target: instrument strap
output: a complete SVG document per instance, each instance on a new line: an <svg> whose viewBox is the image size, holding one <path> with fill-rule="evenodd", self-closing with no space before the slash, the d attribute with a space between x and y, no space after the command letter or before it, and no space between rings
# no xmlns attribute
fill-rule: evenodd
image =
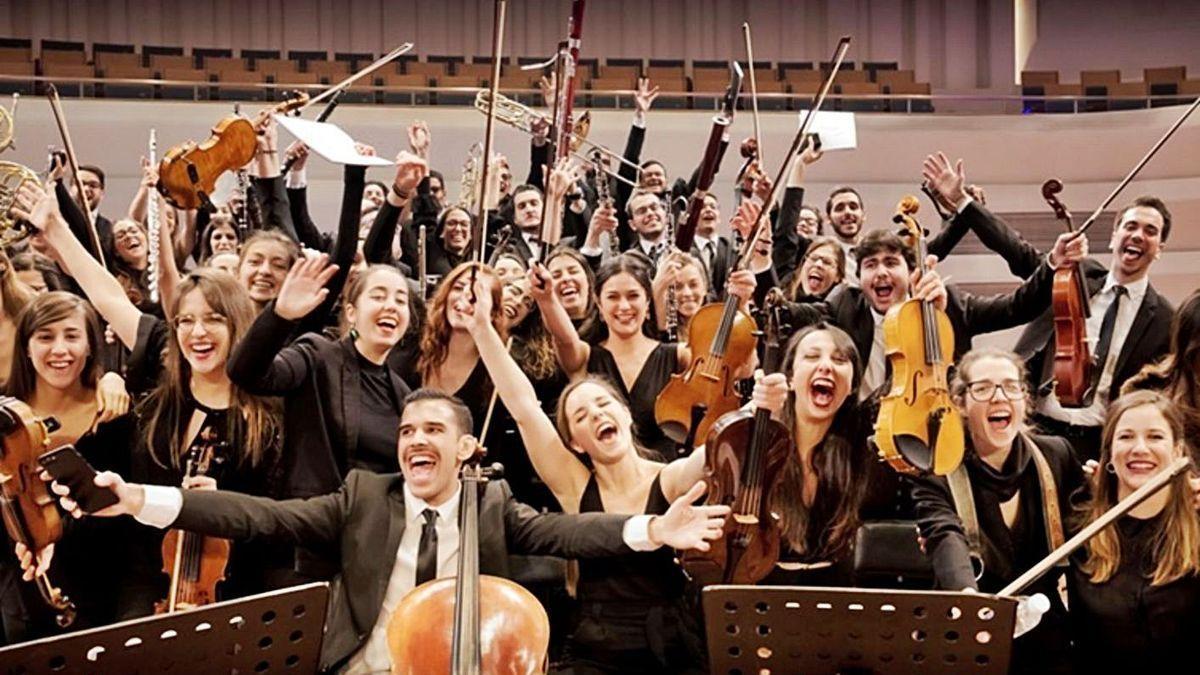
<svg viewBox="0 0 1200 675"><path fill-rule="evenodd" d="M1058 496L1058 489L1048 462L1041 450L1027 433L1022 432L1021 437L1029 450L1036 467L1042 495L1042 507L1048 547L1052 552L1064 543L1065 538ZM971 486L965 462L961 464L947 476L954 505L964 529L972 556L982 559L981 537L976 509Z"/></svg>

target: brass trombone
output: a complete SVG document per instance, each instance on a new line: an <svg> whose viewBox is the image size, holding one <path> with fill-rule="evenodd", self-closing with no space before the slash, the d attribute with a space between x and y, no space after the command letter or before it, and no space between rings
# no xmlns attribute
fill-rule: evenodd
<svg viewBox="0 0 1200 675"><path fill-rule="evenodd" d="M533 122L538 119L549 121L545 116L518 102L497 92L497 106L495 118L509 126L531 135L533 134ZM608 161L615 160L631 168L640 176L641 167L609 149L585 138L579 134L573 132L570 155L586 163L593 163L590 158L576 152L583 144L603 154ZM490 109L488 90L480 90L476 96L474 106L480 112L487 115ZM605 173L635 189L640 185L605 167Z"/></svg>

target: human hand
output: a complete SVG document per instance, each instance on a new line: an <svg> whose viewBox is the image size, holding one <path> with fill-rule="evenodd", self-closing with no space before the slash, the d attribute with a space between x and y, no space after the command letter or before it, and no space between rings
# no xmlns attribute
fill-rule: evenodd
<svg viewBox="0 0 1200 675"><path fill-rule="evenodd" d="M659 86L650 87L649 79L643 77L638 79L637 86L634 95L634 103L635 115L643 116L649 111L659 94Z"/></svg>
<svg viewBox="0 0 1200 675"><path fill-rule="evenodd" d="M676 499L664 515L652 517L649 523L648 532L651 543L658 545L665 545L678 550L691 550L708 551L710 546L709 542L720 538L723 534L724 523L731 510L728 505L706 505L698 506L693 504L705 493L707 487L704 481L698 481L688 492Z"/></svg>
<svg viewBox="0 0 1200 675"><path fill-rule="evenodd" d="M963 168L963 162L960 158L952 167L950 161L944 153L940 151L935 154L927 156L922 166L922 178L925 183L942 201L941 205L944 209L953 213L966 195L964 190L965 180L965 174Z"/></svg>
<svg viewBox="0 0 1200 675"><path fill-rule="evenodd" d="M1088 240L1086 235L1074 232L1064 232L1058 236L1049 256L1049 264L1056 269L1061 269L1083 260L1088 254Z"/></svg>
<svg viewBox="0 0 1200 675"><path fill-rule="evenodd" d="M328 254L322 254L316 257L297 260L285 278L275 302L274 310L277 315L286 320L294 321L303 318L322 304L330 292L325 286L337 271L338 265L328 265Z"/></svg>
<svg viewBox="0 0 1200 675"><path fill-rule="evenodd" d="M411 198L416 192L419 184L428 174L428 167L427 160L418 153L416 154L405 151L401 151L395 158L396 173L393 185L394 190L401 195Z"/></svg>
<svg viewBox="0 0 1200 675"><path fill-rule="evenodd" d="M920 269L914 270L910 278L911 298L931 302L939 309L945 311L947 304L947 294L944 280L935 269L937 261L936 256L930 255L926 258L927 273L922 274Z"/></svg>
<svg viewBox="0 0 1200 675"><path fill-rule="evenodd" d="M299 141L295 141L288 146L285 152L285 161L294 158L289 170L297 173L304 170L308 158L310 153L308 146Z"/></svg>
<svg viewBox="0 0 1200 675"><path fill-rule="evenodd" d="M428 125L423 120L415 120L407 128L409 147L412 153L427 162L429 159L429 153L431 142L431 134Z"/></svg>
<svg viewBox="0 0 1200 675"><path fill-rule="evenodd" d="M757 408L769 410L773 416L780 414L784 408L790 388L786 375L782 373L773 373L765 376L762 370L756 370L755 375L755 383L751 399L753 406Z"/></svg>
<svg viewBox="0 0 1200 675"><path fill-rule="evenodd" d="M98 380L96 390L96 400L97 404L96 423L99 424L111 421L129 412L131 398L127 392L124 379L115 372L107 372Z"/></svg>

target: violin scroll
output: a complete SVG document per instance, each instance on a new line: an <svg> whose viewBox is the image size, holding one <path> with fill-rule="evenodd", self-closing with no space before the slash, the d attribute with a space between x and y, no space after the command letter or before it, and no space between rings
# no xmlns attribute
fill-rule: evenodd
<svg viewBox="0 0 1200 675"><path fill-rule="evenodd" d="M1056 218L1065 222L1069 230L1073 229L1071 214L1066 207L1058 198L1057 195L1062 192L1064 187L1062 182L1056 178L1051 178L1043 183L1041 190L1043 198L1049 206L1053 209Z"/></svg>

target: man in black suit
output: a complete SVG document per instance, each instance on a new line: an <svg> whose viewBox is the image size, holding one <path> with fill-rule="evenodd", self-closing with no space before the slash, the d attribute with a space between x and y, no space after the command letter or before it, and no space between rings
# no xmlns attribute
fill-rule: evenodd
<svg viewBox="0 0 1200 675"><path fill-rule="evenodd" d="M706 194L704 199L697 226L691 254L703 263L708 276L710 297L714 299L723 298L726 283L737 252L733 247L728 237L718 234L716 229L721 217L719 200L712 194Z"/></svg>
<svg viewBox="0 0 1200 675"><path fill-rule="evenodd" d="M889 310L911 297L932 301L947 313L954 335L956 359L969 350L974 336L1024 324L1034 319L1049 303L1054 268L1086 256L1086 238L1080 237L1070 242L1066 234L1060 237L1053 251L1023 285L1010 294L986 297L963 292L952 286L947 287L933 268L937 258L931 254L926 261L931 273L922 276L916 268L914 252L897 235L885 230L873 230L865 235L857 248L857 266L861 287L839 285L832 290L824 301L791 304L793 326L797 327L827 320L844 329L854 341L865 367L858 397L865 399L888 380L883 327L884 319Z"/></svg>
<svg viewBox="0 0 1200 675"><path fill-rule="evenodd" d="M1092 258L1080 262L1090 302L1090 315L1086 323L1090 351L1095 360L1092 370L1092 390L1081 408L1064 407L1054 394L1053 373L1054 328L1053 313L1049 307L1025 329L1014 350L1027 360L1028 371L1036 388L1036 421L1047 432L1069 438L1082 459L1098 457L1105 406L1118 395L1124 382L1169 351L1169 329L1175 308L1149 284L1149 269L1160 255L1170 234L1171 215L1164 202L1154 197L1139 197L1118 211L1109 242L1111 256L1109 268ZM947 203L955 205L955 220L967 224L988 248L1002 255L1015 275L1026 278L1039 264L1041 254L1000 219L965 194L961 186L965 183L961 162L953 168L941 153L926 160L925 179Z"/></svg>
<svg viewBox="0 0 1200 675"><path fill-rule="evenodd" d="M227 539L272 538L326 548L341 561L341 570L332 587L321 658L321 672L376 673L392 671L386 644L386 630L391 611L413 587L433 578L455 574L459 549L457 510L460 494L459 469L478 450L469 409L457 398L429 390L418 390L407 398L400 425L398 451L402 474L377 474L353 469L338 492L304 500L277 501L234 493L127 484L116 474L107 471L97 476L96 485L111 488L121 500L95 516L132 515L146 525L184 529ZM480 573L509 577L509 553L586 557L617 555L664 546L707 549L707 541L719 536L728 507L691 506L702 492L699 484L661 516L626 516L603 514L542 514L515 501L505 481L488 482L479 503ZM78 517L82 515L64 486L52 484L64 507ZM32 573L32 555L19 551L27 575ZM48 566L52 553L39 553L38 567Z"/></svg>

